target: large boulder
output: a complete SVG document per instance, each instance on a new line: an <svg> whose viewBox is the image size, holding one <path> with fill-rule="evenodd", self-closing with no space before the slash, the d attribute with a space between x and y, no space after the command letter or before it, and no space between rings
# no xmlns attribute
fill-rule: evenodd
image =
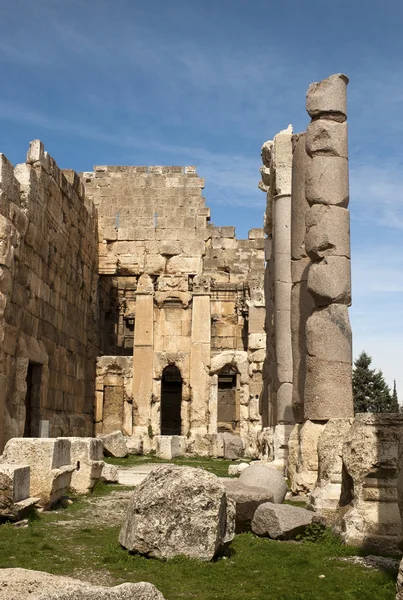
<svg viewBox="0 0 403 600"><path fill-rule="evenodd" d="M243 484L237 479L223 478L221 479L226 489L227 497L235 502L236 510L236 533L243 531L250 530L251 522L258 506L264 503L273 502L273 494L268 488L258 487L254 487Z"/></svg>
<svg viewBox="0 0 403 600"><path fill-rule="evenodd" d="M110 457L123 458L128 455L128 450L125 439L121 431L115 431L108 434L98 434L97 437L101 439L103 443L104 449L104 455Z"/></svg>
<svg viewBox="0 0 403 600"><path fill-rule="evenodd" d="M126 583L113 587L101 587L67 577L53 575L43 572L17 568L0 569L0 600L132 600L164 600L163 596L152 584L144 582L136 583Z"/></svg>
<svg viewBox="0 0 403 600"><path fill-rule="evenodd" d="M127 549L150 557L169 558L180 555L207 561L212 560L222 546L233 539L235 531L235 504L227 498L225 487L216 476L201 469L171 465L164 465L151 472L136 488L130 502L126 518L119 535L119 542Z"/></svg>
<svg viewBox="0 0 403 600"><path fill-rule="evenodd" d="M269 537L273 539L292 539L298 534L303 532L306 526L310 525L315 515L314 511L309 511L305 509L296 507L289 505L279 505L268 503L260 505L256 510L252 522L252 530L256 535Z"/></svg>
<svg viewBox="0 0 403 600"><path fill-rule="evenodd" d="M287 491L286 481L281 472L274 468L264 464L252 464L239 475L239 482L247 486L266 488L273 494L273 503L280 504L284 501Z"/></svg>

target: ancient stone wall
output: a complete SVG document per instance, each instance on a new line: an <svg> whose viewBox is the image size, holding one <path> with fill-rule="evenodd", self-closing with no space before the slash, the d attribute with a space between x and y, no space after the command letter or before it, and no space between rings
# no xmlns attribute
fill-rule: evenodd
<svg viewBox="0 0 403 600"><path fill-rule="evenodd" d="M263 328L264 313L263 282L264 254L262 229L251 230L247 240L236 240L234 227L216 227L209 223L210 212L202 196L203 182L193 167L95 167L94 172L82 174L87 195L99 210L100 321L103 355L98 362L96 414L96 432L106 432L116 423L107 417L109 403L119 406L117 411L124 433L142 436L145 449L154 447L153 439L163 430L163 386L167 383L169 403L173 403L176 396L166 380L169 368L178 368L180 376L180 410L176 412L177 433L188 436L217 434L219 429L228 430L252 441L260 427L259 402L265 339ZM233 420L220 424L218 414L230 414L218 409L219 398L234 405ZM233 389L224 394L222 390L233 382ZM132 356L132 373L128 366ZM174 428L173 420L166 428Z"/></svg>
<svg viewBox="0 0 403 600"><path fill-rule="evenodd" d="M62 171L45 151L40 141L31 143L26 162L14 168L2 154L0 178L1 194L0 200L1 296L0 334L1 340L0 383L0 448L10 438L23 436L92 435L93 419L93 398L95 382L95 360L98 353L97 266L97 218L92 202L85 199L82 183L74 171Z"/></svg>

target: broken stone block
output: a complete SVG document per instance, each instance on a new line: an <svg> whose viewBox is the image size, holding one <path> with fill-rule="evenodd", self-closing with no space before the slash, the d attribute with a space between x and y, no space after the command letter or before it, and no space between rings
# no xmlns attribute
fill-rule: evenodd
<svg viewBox="0 0 403 600"><path fill-rule="evenodd" d="M227 497L235 502L236 510L236 533L240 532L250 530L251 523L256 509L260 505L267 502L273 502L273 493L269 488L261 486L261 487L246 485L238 480L234 480L229 478L220 478L226 489Z"/></svg>
<svg viewBox="0 0 403 600"><path fill-rule="evenodd" d="M0 464L0 519L20 520L23 516L24 512L36 504L39 498L30 498L30 467L22 465Z"/></svg>
<svg viewBox="0 0 403 600"><path fill-rule="evenodd" d="M180 555L206 561L212 560L222 546L233 539L235 527L235 506L227 498L224 486L216 476L201 469L166 465L158 468L150 473L146 479L136 487L129 505L127 516L119 535L119 542L127 549L153 558L170 558Z"/></svg>
<svg viewBox="0 0 403 600"><path fill-rule="evenodd" d="M131 436L125 438L126 445L128 453L128 454L133 455L141 455L143 452L143 446L141 438L141 436Z"/></svg>
<svg viewBox="0 0 403 600"><path fill-rule="evenodd" d="M274 503L279 504L283 502L287 492L287 485L284 477L280 471L270 465L260 464L252 464L240 474L238 481L244 485L254 487L261 487L266 489L272 493Z"/></svg>
<svg viewBox="0 0 403 600"><path fill-rule="evenodd" d="M351 303L351 267L349 258L341 256L328 256L320 261L311 264L308 276L308 290L314 298L316 306L325 306L332 303L344 304L350 307Z"/></svg>
<svg viewBox="0 0 403 600"><path fill-rule="evenodd" d="M98 434L97 437L102 440L104 451L105 456L109 456L119 458L123 458L128 455L128 451L125 439L121 431L115 431L108 434Z"/></svg>
<svg viewBox="0 0 403 600"><path fill-rule="evenodd" d="M318 445L318 476L316 485L310 497L310 505L318 512L326 517L329 522L334 520L340 499L342 478L342 452L344 439L352 425L353 418L341 419L330 419L326 424L319 438Z"/></svg>
<svg viewBox="0 0 403 600"><path fill-rule="evenodd" d="M273 539L287 540L293 538L297 535L304 532L305 528L312 523L315 513L302 508L289 505L282 505L266 503L260 505L256 510L252 522L252 530L256 535L269 537Z"/></svg>
<svg viewBox="0 0 403 600"><path fill-rule="evenodd" d="M118 483L119 478L118 475L118 468L114 465L109 464L107 463L103 463L103 465L101 475L101 480L107 483Z"/></svg>
<svg viewBox="0 0 403 600"><path fill-rule="evenodd" d="M334 121L320 119L311 122L308 126L306 132L306 151L309 156L317 155L348 158L347 127L347 122L341 123Z"/></svg>
<svg viewBox="0 0 403 600"><path fill-rule="evenodd" d="M111 587L102 587L68 577L50 574L45 572L16 568L6 568L0 570L0 600L7 600L125 600L164 600L163 596L153 584L147 582L125 583Z"/></svg>
<svg viewBox="0 0 403 600"><path fill-rule="evenodd" d="M311 205L319 204L328 205L335 205L346 208L349 202L349 191L348 160L344 157L314 155L311 160L305 175L305 194L307 202Z"/></svg>
<svg viewBox="0 0 403 600"><path fill-rule="evenodd" d="M240 475L241 472L245 469L249 467L249 463L239 463L241 464L233 465L229 465L228 470L228 475L232 477L236 477Z"/></svg>
<svg viewBox="0 0 403 600"><path fill-rule="evenodd" d="M288 473L291 483L291 489L294 494L306 494L311 492L314 488L317 480L318 468L318 446L319 440L326 423L314 422L307 420L302 424L296 425L290 436L289 443L289 456Z"/></svg>
<svg viewBox="0 0 403 600"><path fill-rule="evenodd" d="M328 206L316 204L309 209L306 213L306 228L305 245L306 251L311 260L315 261L328 256L342 256L350 259L350 214L347 209L336 206Z"/></svg>
<svg viewBox="0 0 403 600"><path fill-rule="evenodd" d="M224 458L230 460L235 460L243 457L244 453L244 442L240 436L228 433L223 433L222 437L224 444Z"/></svg>
<svg viewBox="0 0 403 600"><path fill-rule="evenodd" d="M342 486L339 508L339 515L336 530L346 544L375 549L380 552L396 552L401 539L401 523L398 502L397 486L398 449L403 431L403 414L387 413L377 414L363 413L357 415L344 440L342 456L343 461Z"/></svg>
<svg viewBox="0 0 403 600"><path fill-rule="evenodd" d="M6 443L0 464L8 463L16 465L20 464L29 465L30 469L30 495L40 498L39 503L43 508L48 508L58 501L67 491L70 486L72 474L77 465L71 465L71 442L66 438L13 438Z"/></svg>
<svg viewBox="0 0 403 600"><path fill-rule="evenodd" d="M91 491L94 486L96 481L100 478L104 463L103 460L103 445L102 440L95 438L89 438L71 437L67 438L71 444L71 461L76 470L72 472L71 483L71 488L77 493L85 494Z"/></svg>
<svg viewBox="0 0 403 600"><path fill-rule="evenodd" d="M306 109L311 118L317 118L322 116L335 119L342 122L346 120L347 116L347 85L349 81L348 76L341 74L335 74L319 82L315 82L309 85L306 97Z"/></svg>

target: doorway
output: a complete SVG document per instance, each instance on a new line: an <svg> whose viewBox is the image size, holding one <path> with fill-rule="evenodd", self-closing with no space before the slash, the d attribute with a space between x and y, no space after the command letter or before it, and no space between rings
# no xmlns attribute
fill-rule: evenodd
<svg viewBox="0 0 403 600"><path fill-rule="evenodd" d="M164 369L161 384L161 435L181 435L181 412L182 390L182 379L180 371L176 366L169 366Z"/></svg>
<svg viewBox="0 0 403 600"><path fill-rule="evenodd" d="M42 365L30 362L28 364L26 380L27 387L25 399L25 421L23 437L35 437L39 435L40 396L40 392L42 373Z"/></svg>
<svg viewBox="0 0 403 600"><path fill-rule="evenodd" d="M232 433L238 430L239 423L237 401L237 370L231 365L227 365L221 369L218 375L218 394L217 399L218 403L217 410L217 428L218 432L228 432Z"/></svg>

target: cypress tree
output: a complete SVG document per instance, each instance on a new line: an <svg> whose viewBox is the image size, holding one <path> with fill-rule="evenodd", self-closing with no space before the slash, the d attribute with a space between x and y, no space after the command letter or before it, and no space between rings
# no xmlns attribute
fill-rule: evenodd
<svg viewBox="0 0 403 600"><path fill-rule="evenodd" d="M399 412L398 403L394 400L389 387L385 382L382 370L370 369L372 358L363 351L354 363L353 376L353 386L354 408L355 413L360 412L370 412L374 413L389 412Z"/></svg>

